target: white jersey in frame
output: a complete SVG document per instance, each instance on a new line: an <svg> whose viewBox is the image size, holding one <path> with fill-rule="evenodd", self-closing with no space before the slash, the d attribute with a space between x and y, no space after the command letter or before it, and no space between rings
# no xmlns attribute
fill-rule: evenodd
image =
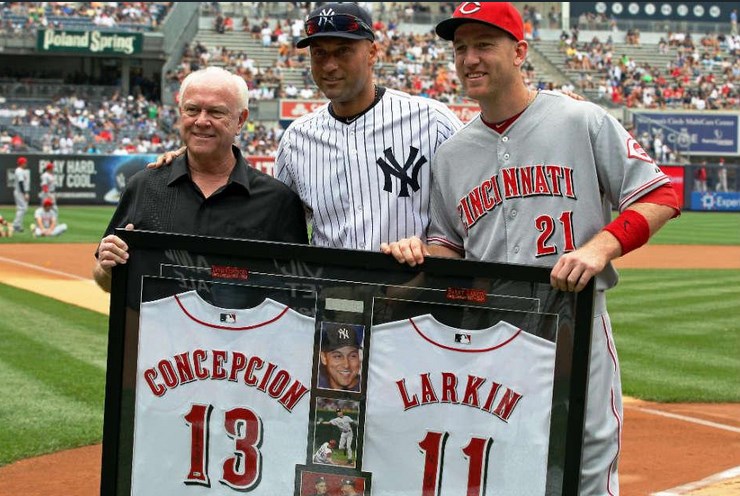
<svg viewBox="0 0 740 496"><path fill-rule="evenodd" d="M545 494L555 353L555 344L502 321L487 329L461 330L442 324L429 314L406 320L376 325L371 330L363 470L372 472L373 496L398 496L480 494L503 496L541 496Z"/></svg>
<svg viewBox="0 0 740 496"><path fill-rule="evenodd" d="M224 494L222 490L249 491L252 496L267 496L292 493L294 485L294 465L305 462L315 320L269 298L252 309L220 309L202 300L194 290L185 293L141 304L132 475L132 496L167 496Z"/></svg>

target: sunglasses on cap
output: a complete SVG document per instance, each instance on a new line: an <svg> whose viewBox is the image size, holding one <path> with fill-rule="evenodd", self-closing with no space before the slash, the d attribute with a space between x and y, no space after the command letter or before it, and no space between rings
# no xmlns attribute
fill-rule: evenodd
<svg viewBox="0 0 740 496"><path fill-rule="evenodd" d="M317 16L307 19L305 23L305 30L308 37L318 33L337 32L350 32L364 31L372 33L372 28L362 20L354 16L347 14L337 14L330 16Z"/></svg>

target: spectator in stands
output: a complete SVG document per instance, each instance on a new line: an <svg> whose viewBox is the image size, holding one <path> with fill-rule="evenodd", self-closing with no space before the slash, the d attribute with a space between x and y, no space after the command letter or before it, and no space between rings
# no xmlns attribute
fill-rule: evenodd
<svg viewBox="0 0 740 496"><path fill-rule="evenodd" d="M224 19L223 15L219 13L215 18L214 21L214 29L217 33L222 34L224 34L225 30L224 23Z"/></svg>
<svg viewBox="0 0 740 496"><path fill-rule="evenodd" d="M733 8L730 13L730 32L732 36L737 36L738 34L738 18L737 9Z"/></svg>
<svg viewBox="0 0 740 496"><path fill-rule="evenodd" d="M180 90L181 135L188 151L175 160L171 167L140 171L127 182L125 190L96 253L97 262L93 272L96 281L105 291L110 291L111 271L115 265L125 263L128 258L128 246L112 232L118 227L236 238L303 243L308 242L304 211L298 196L276 180L248 166L241 153L233 144L235 135L239 133L248 118L248 90L242 78L217 67L210 67L190 74L185 80Z"/></svg>

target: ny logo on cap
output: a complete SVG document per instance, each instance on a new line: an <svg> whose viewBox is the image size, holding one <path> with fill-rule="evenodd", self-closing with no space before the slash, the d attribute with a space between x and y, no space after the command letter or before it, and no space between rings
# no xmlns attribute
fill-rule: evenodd
<svg viewBox="0 0 740 496"><path fill-rule="evenodd" d="M338 334L341 339L349 340L350 338L349 334L349 330L345 328L342 328L338 330Z"/></svg>
<svg viewBox="0 0 740 496"><path fill-rule="evenodd" d="M330 18L334 16L335 15L335 11L331 8L327 9L323 9L319 14L320 17L318 21L319 26L323 26L327 24L332 22Z"/></svg>

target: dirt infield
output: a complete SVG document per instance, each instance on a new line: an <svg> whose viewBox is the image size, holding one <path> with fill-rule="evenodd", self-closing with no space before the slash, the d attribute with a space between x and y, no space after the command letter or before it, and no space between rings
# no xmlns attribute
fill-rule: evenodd
<svg viewBox="0 0 740 496"><path fill-rule="evenodd" d="M625 417L620 465L621 494L628 496L661 495L727 496L740 493L740 404L659 404L627 399L625 403ZM25 460L0 468L0 496L91 496L99 494L101 449L100 444ZM89 287L95 246L87 244L54 245L52 253L47 245L9 245L0 245L0 281L12 284L22 278L38 280L44 279L48 283L24 288L49 295L45 289L60 283L73 283L82 288ZM656 246L648 245L618 261L617 268L740 268L740 247ZM62 300L81 306L106 309L105 294L96 294L93 299L88 295L71 302L69 295Z"/></svg>

